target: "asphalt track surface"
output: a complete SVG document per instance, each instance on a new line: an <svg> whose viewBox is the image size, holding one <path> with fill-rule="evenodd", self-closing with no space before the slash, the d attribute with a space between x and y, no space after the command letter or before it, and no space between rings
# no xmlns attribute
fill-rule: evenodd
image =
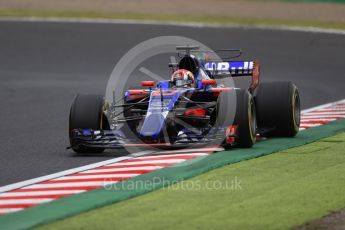
<svg viewBox="0 0 345 230"><path fill-rule="evenodd" d="M125 151L113 151L98 155L77 156L65 148L68 144L68 117L70 105L76 93L104 93L107 81L116 63L130 48L147 39L164 35L178 35L195 39L214 49L219 48L242 48L245 52L244 58L260 60L262 67L262 81L283 80L291 80L299 86L302 102L302 109L345 98L344 62L345 58L345 39L344 35L255 29L233 28L196 28L177 26L120 24L36 22L1 22L0 24L0 176L0 186L5 185L112 158L125 154ZM161 74L168 73L167 64L163 65L157 61L157 65L150 66L150 70ZM133 83L139 80L133 78Z"/></svg>

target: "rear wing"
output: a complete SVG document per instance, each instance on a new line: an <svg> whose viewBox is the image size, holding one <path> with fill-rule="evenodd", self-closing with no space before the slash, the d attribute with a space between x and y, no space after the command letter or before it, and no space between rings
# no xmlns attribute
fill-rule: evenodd
<svg viewBox="0 0 345 230"><path fill-rule="evenodd" d="M254 61L232 61L228 62L207 62L203 64L204 69L209 72L212 77L214 78L228 76L234 77L251 76L252 80L249 88L250 90L254 90L257 86L259 84L260 74L260 66L258 62Z"/></svg>
<svg viewBox="0 0 345 230"><path fill-rule="evenodd" d="M245 76L249 76L252 75L254 66L254 61L234 61L230 62L206 62L204 65L204 69L210 72L213 76L220 75L230 75L233 77Z"/></svg>

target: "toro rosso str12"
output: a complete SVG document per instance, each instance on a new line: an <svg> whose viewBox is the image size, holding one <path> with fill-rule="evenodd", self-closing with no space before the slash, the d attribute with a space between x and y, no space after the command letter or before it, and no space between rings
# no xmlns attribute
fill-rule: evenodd
<svg viewBox="0 0 345 230"><path fill-rule="evenodd" d="M70 147L77 153L94 152L101 152L108 148L119 148L128 146L145 145L171 147L212 144L222 145L226 148L233 146L244 147L251 147L256 141L256 136L277 136L292 137L296 135L299 129L300 119L300 102L298 88L292 82L268 82L260 83L260 65L254 61L233 61L228 58L217 59L207 58L208 54L215 51L202 51L196 46L182 46L177 48L180 59L178 63L170 63L169 66L172 70L172 75L170 79L158 82L150 81L142 81L142 89L127 89L122 98L109 103L100 95L77 95L70 109L69 126ZM245 75L252 78L247 88L227 87L219 83L225 79L244 77ZM220 50L230 52L237 51L241 54L239 50Z"/></svg>

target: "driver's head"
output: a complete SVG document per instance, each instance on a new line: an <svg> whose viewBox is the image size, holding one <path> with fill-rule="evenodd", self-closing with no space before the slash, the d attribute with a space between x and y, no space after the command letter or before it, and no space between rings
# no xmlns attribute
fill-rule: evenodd
<svg viewBox="0 0 345 230"><path fill-rule="evenodd" d="M172 74L171 81L176 87L181 87L185 86L185 87L189 86L190 88L194 83L194 77L193 73L185 69L179 69Z"/></svg>

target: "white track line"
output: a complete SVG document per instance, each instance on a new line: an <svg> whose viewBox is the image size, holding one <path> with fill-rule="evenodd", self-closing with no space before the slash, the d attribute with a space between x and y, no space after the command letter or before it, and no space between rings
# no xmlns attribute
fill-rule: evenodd
<svg viewBox="0 0 345 230"><path fill-rule="evenodd" d="M23 208L0 208L0 214L11 213L11 212L15 212L25 209Z"/></svg>
<svg viewBox="0 0 345 230"><path fill-rule="evenodd" d="M345 116L345 112L340 112L341 111L332 113L328 112L324 113L326 112L316 112L308 113L309 116L318 116L320 117L330 115L335 115L333 116L337 115L341 116ZM302 115L302 117L304 116L306 115Z"/></svg>
<svg viewBox="0 0 345 230"><path fill-rule="evenodd" d="M138 159L137 161L129 162L121 162L113 164L108 165L111 166L115 166L113 165L120 166L129 166L134 165L149 164L153 164L151 165L163 163L166 164L174 164L179 163L185 161L184 159L172 159L154 160L142 160Z"/></svg>
<svg viewBox="0 0 345 230"><path fill-rule="evenodd" d="M113 172L130 171L137 171L144 170L142 171L149 170L155 170L163 168L162 166L130 166L132 167L120 168L108 168L94 169L86 171L84 171L77 174L79 175L87 173L94 173L109 172Z"/></svg>
<svg viewBox="0 0 345 230"><path fill-rule="evenodd" d="M337 101L324 104L317 106L307 109L301 111L303 117L304 112L305 113L309 113L309 112L314 110L321 109L328 107L335 106L337 104L341 103L345 103L345 99L343 99L338 101Z"/></svg>
<svg viewBox="0 0 345 230"><path fill-rule="evenodd" d="M336 120L336 118L301 118L301 123L306 122L310 122L311 120L311 122L315 121L319 121L328 122Z"/></svg>
<svg viewBox="0 0 345 230"><path fill-rule="evenodd" d="M301 124L300 127L303 128L310 128L318 126L321 126L323 124Z"/></svg>
<svg viewBox="0 0 345 230"><path fill-rule="evenodd" d="M225 149L221 147L214 147L212 148L199 148L189 149L175 150L171 150L155 152L154 154L158 154L173 153L193 153L213 151L221 151Z"/></svg>
<svg viewBox="0 0 345 230"><path fill-rule="evenodd" d="M209 155L208 153L196 152L195 153L179 154L170 154L162 155L158 155L144 156L139 158L142 159L151 159L160 158L164 159L164 158L181 157L188 157L186 158L194 156L196 157L200 156L204 156Z"/></svg>
<svg viewBox="0 0 345 230"><path fill-rule="evenodd" d="M51 195L63 195L76 194L81 193L86 191L88 190L65 190L61 191L38 191L14 192L9 192L1 194L0 193L0 197L8 197L25 196L34 196Z"/></svg>
<svg viewBox="0 0 345 230"><path fill-rule="evenodd" d="M102 186L108 184L113 184L119 182L114 180L108 179L110 180L91 182L73 182L53 183L41 184L37 184L31 185L25 188L66 188L81 187L98 186Z"/></svg>
<svg viewBox="0 0 345 230"><path fill-rule="evenodd" d="M107 174L89 175L82 175L81 173L81 176L68 176L57 178L50 181L68 180L84 179L88 179L105 178L127 178L137 176L142 174Z"/></svg>
<svg viewBox="0 0 345 230"><path fill-rule="evenodd" d="M321 119L336 118L336 119L339 118L345 118L345 115L321 115L323 116L319 115L303 115L302 114L301 119Z"/></svg>
<svg viewBox="0 0 345 230"><path fill-rule="evenodd" d="M35 204L48 202L53 200L55 199L49 198L40 198L38 199L16 199L0 200L0 205L11 205L16 204L14 205L29 204Z"/></svg>
<svg viewBox="0 0 345 230"><path fill-rule="evenodd" d="M74 18L44 17L2 17L0 21L26 22L43 22L66 23L90 23L113 24L126 24L149 25L176 26L182 27L203 28L238 28L251 29L274 30L278 30L298 32L319 33L333 34L340 35L345 35L345 30L337 29L329 29L313 27L293 26L273 26L261 24L255 25L246 25L233 23L233 24L207 23L187 22L167 21L147 20L125 19L101 19L79 18Z"/></svg>
<svg viewBox="0 0 345 230"><path fill-rule="evenodd" d="M338 112L345 111L345 107L340 107L336 106L338 107L325 108L316 110L315 112L327 112L331 113L334 112Z"/></svg>

